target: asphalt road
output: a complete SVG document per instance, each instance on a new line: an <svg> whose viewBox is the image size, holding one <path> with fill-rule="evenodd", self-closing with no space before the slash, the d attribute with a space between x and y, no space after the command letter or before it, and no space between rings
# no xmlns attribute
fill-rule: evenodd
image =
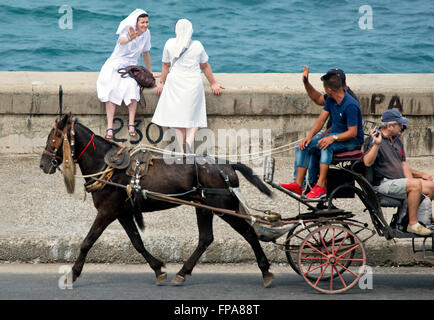
<svg viewBox="0 0 434 320"><path fill-rule="evenodd" d="M1 264L0 269L0 300L163 300L167 301L180 300L207 300L212 301L241 300L268 303L272 301L296 300L434 300L434 267L398 267L392 268L372 267L372 288L362 289L357 285L344 293L335 295L322 294L313 289L298 275L283 264L272 266L271 271L276 275L271 288L264 288L261 275L258 268L251 264L221 265L199 264L183 285L174 287L170 282L181 265L171 264L167 266L168 280L160 286L156 286L154 274L147 265L131 265L87 264L80 278L70 288L60 280L68 266L57 264Z"/></svg>

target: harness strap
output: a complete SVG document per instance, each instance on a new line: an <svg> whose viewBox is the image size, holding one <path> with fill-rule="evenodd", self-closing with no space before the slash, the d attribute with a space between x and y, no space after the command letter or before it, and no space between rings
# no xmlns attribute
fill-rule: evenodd
<svg viewBox="0 0 434 320"><path fill-rule="evenodd" d="M216 166L219 173L221 177L222 177L226 184L229 191L232 193L232 187L229 180L228 176L226 175L217 163L214 165Z"/></svg>
<svg viewBox="0 0 434 320"><path fill-rule="evenodd" d="M233 191L229 190L230 189L214 188L205 188L201 187L201 189L199 189L203 194L207 194L224 195L229 195L233 194Z"/></svg>
<svg viewBox="0 0 434 320"><path fill-rule="evenodd" d="M205 209L210 210L214 213L218 212L219 213L232 215L241 218L252 221L254 220L269 225L273 224L268 221L263 219L259 216L252 216L248 214L244 214L237 211L209 206L204 204L193 201L189 201L171 197L166 195L154 192L151 193L146 190L142 190L143 195L145 198L149 198L166 202L177 204L184 204Z"/></svg>
<svg viewBox="0 0 434 320"><path fill-rule="evenodd" d="M76 162L77 162L88 148L90 145L92 143L94 150L96 149L94 141L93 141L95 134L92 134L92 136L88 143L81 153L80 154L76 160Z"/></svg>
<svg viewBox="0 0 434 320"><path fill-rule="evenodd" d="M90 193L96 191L102 190L105 186L106 184L110 184L110 180L112 177L114 173L114 169L104 165L104 169L105 168L107 167L107 170L103 169L101 172L101 174L98 179L91 177L91 180L90 180L84 184L85 190Z"/></svg>
<svg viewBox="0 0 434 320"><path fill-rule="evenodd" d="M76 121L76 119L72 119L74 120L71 122L70 136L71 140L70 146L71 144L71 149L72 159L74 159L75 153L75 128L74 128Z"/></svg>
<svg viewBox="0 0 434 320"><path fill-rule="evenodd" d="M224 189L222 188L206 188L202 186L199 180L198 165L197 161L196 160L196 156L192 156L194 157L194 162L196 177L196 185L195 189L201 194L202 198L203 198L207 197L204 195L208 194L223 195L232 195L234 194L228 177L223 171L217 163L214 163L214 166L216 166L219 173L225 182L227 186L228 187Z"/></svg>
<svg viewBox="0 0 434 320"><path fill-rule="evenodd" d="M195 189L196 189L201 192L202 199L203 198L205 197L204 193L204 189L200 182L199 177L198 168L198 164L196 160L196 156L193 156L195 169L196 179L196 185Z"/></svg>

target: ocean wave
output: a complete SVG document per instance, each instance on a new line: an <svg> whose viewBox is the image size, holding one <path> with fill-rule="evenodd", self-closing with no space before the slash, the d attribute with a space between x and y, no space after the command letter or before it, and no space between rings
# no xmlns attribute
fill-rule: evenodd
<svg viewBox="0 0 434 320"><path fill-rule="evenodd" d="M268 2L265 0L227 0L222 2L226 2L228 4L237 4L247 6L255 5L259 5Z"/></svg>
<svg viewBox="0 0 434 320"><path fill-rule="evenodd" d="M21 55L30 54L34 56L40 56L53 58L61 56L87 55L92 56L102 54L106 55L107 51L97 50L89 50L71 47L70 48L50 47L40 47L34 48L30 46L26 48L1 50L0 57L8 57L16 55Z"/></svg>
<svg viewBox="0 0 434 320"><path fill-rule="evenodd" d="M0 11L3 17L12 17L13 19L17 19L22 16L36 18L40 19L51 18L57 19L66 11L59 12L60 6L48 5L50 6L41 6L34 8L19 7L0 4ZM88 19L94 20L103 19L109 19L115 21L120 21L126 17L126 15L112 14L108 13L104 11L96 11L90 10L83 8L71 6L73 14L75 16L85 20Z"/></svg>
<svg viewBox="0 0 434 320"><path fill-rule="evenodd" d="M210 57L210 61L215 72L301 72L303 64L309 64L315 72L327 72L331 63L341 66L350 72L371 73L394 72L421 72L434 69L433 55L434 47L434 20L432 16L433 2L418 0L403 3L390 0L384 0L377 4L372 4L374 17L372 30L361 30L358 25L358 8L364 2L347 0L277 0L273 1L259 0L223 0L215 2L161 0L145 9L150 15L150 28L152 35L151 57L153 67L157 72L161 65L161 57L164 44L168 38L174 37L174 22L184 16L192 20L195 31L193 38L201 41ZM139 1L126 3L122 0L112 0L109 7L103 0L86 1L82 0L71 1L74 25L72 30L61 30L57 21L62 15L59 11L60 5L54 5L48 0L20 5L10 0L0 4L0 70L7 70L12 66L18 70L57 71L98 71L114 49L116 38L115 31L118 24L135 8L142 5ZM23 24L28 23L25 34L19 34Z"/></svg>

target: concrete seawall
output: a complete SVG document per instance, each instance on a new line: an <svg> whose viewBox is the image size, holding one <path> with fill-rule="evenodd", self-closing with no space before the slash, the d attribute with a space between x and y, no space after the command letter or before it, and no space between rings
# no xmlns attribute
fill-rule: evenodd
<svg viewBox="0 0 434 320"><path fill-rule="evenodd" d="M40 153L45 144L48 131L52 126L54 119L60 112L71 112L79 117L82 122L98 134L104 135L106 129L105 106L97 99L96 86L97 73L69 72L0 72L0 153L24 154ZM272 147L277 147L304 137L321 110L307 96L301 81L301 74L216 74L216 79L226 88L220 97L213 96L206 83L208 126L215 132L219 129L271 129ZM425 156L433 154L434 109L434 74L347 74L347 83L358 96L361 103L364 119L378 121L382 112L389 108L397 108L411 121L409 129L404 136L408 156ZM158 100L154 89L144 89L137 113L139 137L129 142L147 144L145 128L149 123ZM122 142L127 142L127 108L118 108L116 114L115 129L120 129L114 136ZM310 80L316 89L322 91L321 74L310 74ZM62 86L62 102L60 108L59 97L59 90Z"/></svg>

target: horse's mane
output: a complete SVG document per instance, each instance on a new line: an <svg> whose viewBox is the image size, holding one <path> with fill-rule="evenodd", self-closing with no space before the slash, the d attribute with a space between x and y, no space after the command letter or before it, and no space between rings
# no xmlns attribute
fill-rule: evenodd
<svg viewBox="0 0 434 320"><path fill-rule="evenodd" d="M102 142L106 142L104 143L110 144L117 147L121 147L119 144L113 141L110 141L95 133L90 129L88 127L81 123L80 122L78 118L74 118L75 125L79 125L82 129L90 135L95 134L95 138L97 138Z"/></svg>

